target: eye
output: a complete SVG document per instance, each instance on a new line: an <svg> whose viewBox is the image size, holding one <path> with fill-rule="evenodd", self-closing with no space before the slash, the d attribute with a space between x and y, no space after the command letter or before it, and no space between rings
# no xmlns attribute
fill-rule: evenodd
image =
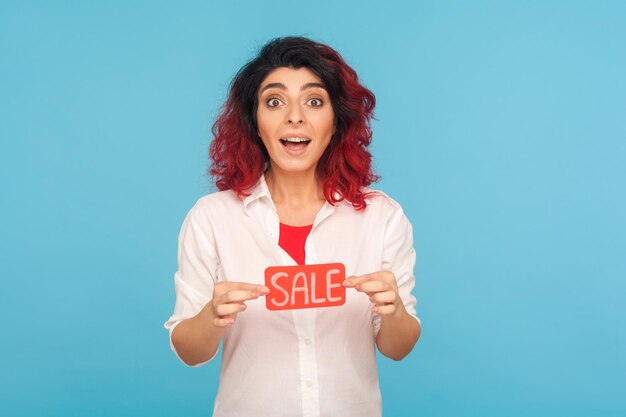
<svg viewBox="0 0 626 417"><path fill-rule="evenodd" d="M275 97L272 97L266 100L266 102L267 106L271 108L276 107L277 107L282 103L281 100Z"/></svg>
<svg viewBox="0 0 626 417"><path fill-rule="evenodd" d="M319 107L323 106L324 101L318 98L313 98L309 100L310 105L313 107Z"/></svg>

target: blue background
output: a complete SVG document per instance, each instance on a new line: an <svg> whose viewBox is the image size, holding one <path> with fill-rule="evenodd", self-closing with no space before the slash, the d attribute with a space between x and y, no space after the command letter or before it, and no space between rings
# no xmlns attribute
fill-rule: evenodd
<svg viewBox="0 0 626 417"><path fill-rule="evenodd" d="M423 321L423 336L410 356L398 363L381 357L378 362L386 416L626 416L626 306L626 75L626 2L617 1L496 1L320 2L281 2L1 1L0 6L0 234L2 341L0 345L0 414L8 416L208 416L211 412L218 379L219 360L200 368L186 368L170 351L163 323L173 311L178 231L185 215L198 198L212 190L205 174L211 127L233 75L271 37L303 34L336 47L378 99L372 149L382 181L377 185L401 203L415 228L417 310Z"/></svg>

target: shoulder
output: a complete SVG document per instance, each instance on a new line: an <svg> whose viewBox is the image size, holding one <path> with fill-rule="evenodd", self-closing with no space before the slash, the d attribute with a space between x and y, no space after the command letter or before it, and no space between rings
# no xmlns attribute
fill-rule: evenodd
<svg viewBox="0 0 626 417"><path fill-rule="evenodd" d="M233 205L241 205L241 201L238 196L237 193L232 190L226 190L224 191L219 191L205 195L199 198L196 202L194 206L202 209Z"/></svg>
<svg viewBox="0 0 626 417"><path fill-rule="evenodd" d="M365 195L365 199L367 206L366 210L370 208L372 209L381 210L386 213L391 214L397 212L403 213L401 205L394 199L383 191L369 188L364 188L363 191Z"/></svg>
<svg viewBox="0 0 626 417"><path fill-rule="evenodd" d="M242 203L236 192L228 190L211 193L200 197L191 208L188 214L199 220L203 219L208 221L211 218L220 217L226 215L233 216L238 212L237 210L241 211Z"/></svg>
<svg viewBox="0 0 626 417"><path fill-rule="evenodd" d="M363 190L366 194L366 201L367 205L365 211L372 220L384 226L387 231L412 229L411 223L400 203L383 191L367 188Z"/></svg>
<svg viewBox="0 0 626 417"><path fill-rule="evenodd" d="M398 202L387 194L379 190L372 190L368 189L369 194L366 200L368 204L367 209L372 208L374 212L372 216L376 216L380 225L384 228L385 242L403 242L412 240L413 227L410 221L399 202Z"/></svg>

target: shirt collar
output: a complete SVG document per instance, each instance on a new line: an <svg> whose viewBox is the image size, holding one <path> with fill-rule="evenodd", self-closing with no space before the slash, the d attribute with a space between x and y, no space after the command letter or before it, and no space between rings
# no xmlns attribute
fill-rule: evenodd
<svg viewBox="0 0 626 417"><path fill-rule="evenodd" d="M255 186L251 190L250 195L246 197L243 201L243 205L244 211L247 216L250 216L248 209L248 206L253 202L260 199L265 197L269 200L271 205L273 206L273 203L271 199L271 195L265 179L265 175L263 173L259 179ZM352 204L346 199L344 199L336 204ZM340 193L335 191L334 196L339 199ZM334 206L330 205L331 212L334 211Z"/></svg>
<svg viewBox="0 0 626 417"><path fill-rule="evenodd" d="M264 174L262 174L259 179L255 186L251 190L250 195L246 197L243 201L243 205L244 211L247 216L250 216L248 209L248 206L253 202L264 197L268 199L271 203L271 196L265 178Z"/></svg>

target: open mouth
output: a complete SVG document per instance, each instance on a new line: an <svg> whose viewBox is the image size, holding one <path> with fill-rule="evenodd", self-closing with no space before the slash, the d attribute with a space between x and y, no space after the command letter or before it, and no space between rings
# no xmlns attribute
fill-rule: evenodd
<svg viewBox="0 0 626 417"><path fill-rule="evenodd" d="M298 137L292 137L288 138L284 138L280 139L281 144L288 150L297 152L305 149L311 141L310 139L303 137L302 138Z"/></svg>

